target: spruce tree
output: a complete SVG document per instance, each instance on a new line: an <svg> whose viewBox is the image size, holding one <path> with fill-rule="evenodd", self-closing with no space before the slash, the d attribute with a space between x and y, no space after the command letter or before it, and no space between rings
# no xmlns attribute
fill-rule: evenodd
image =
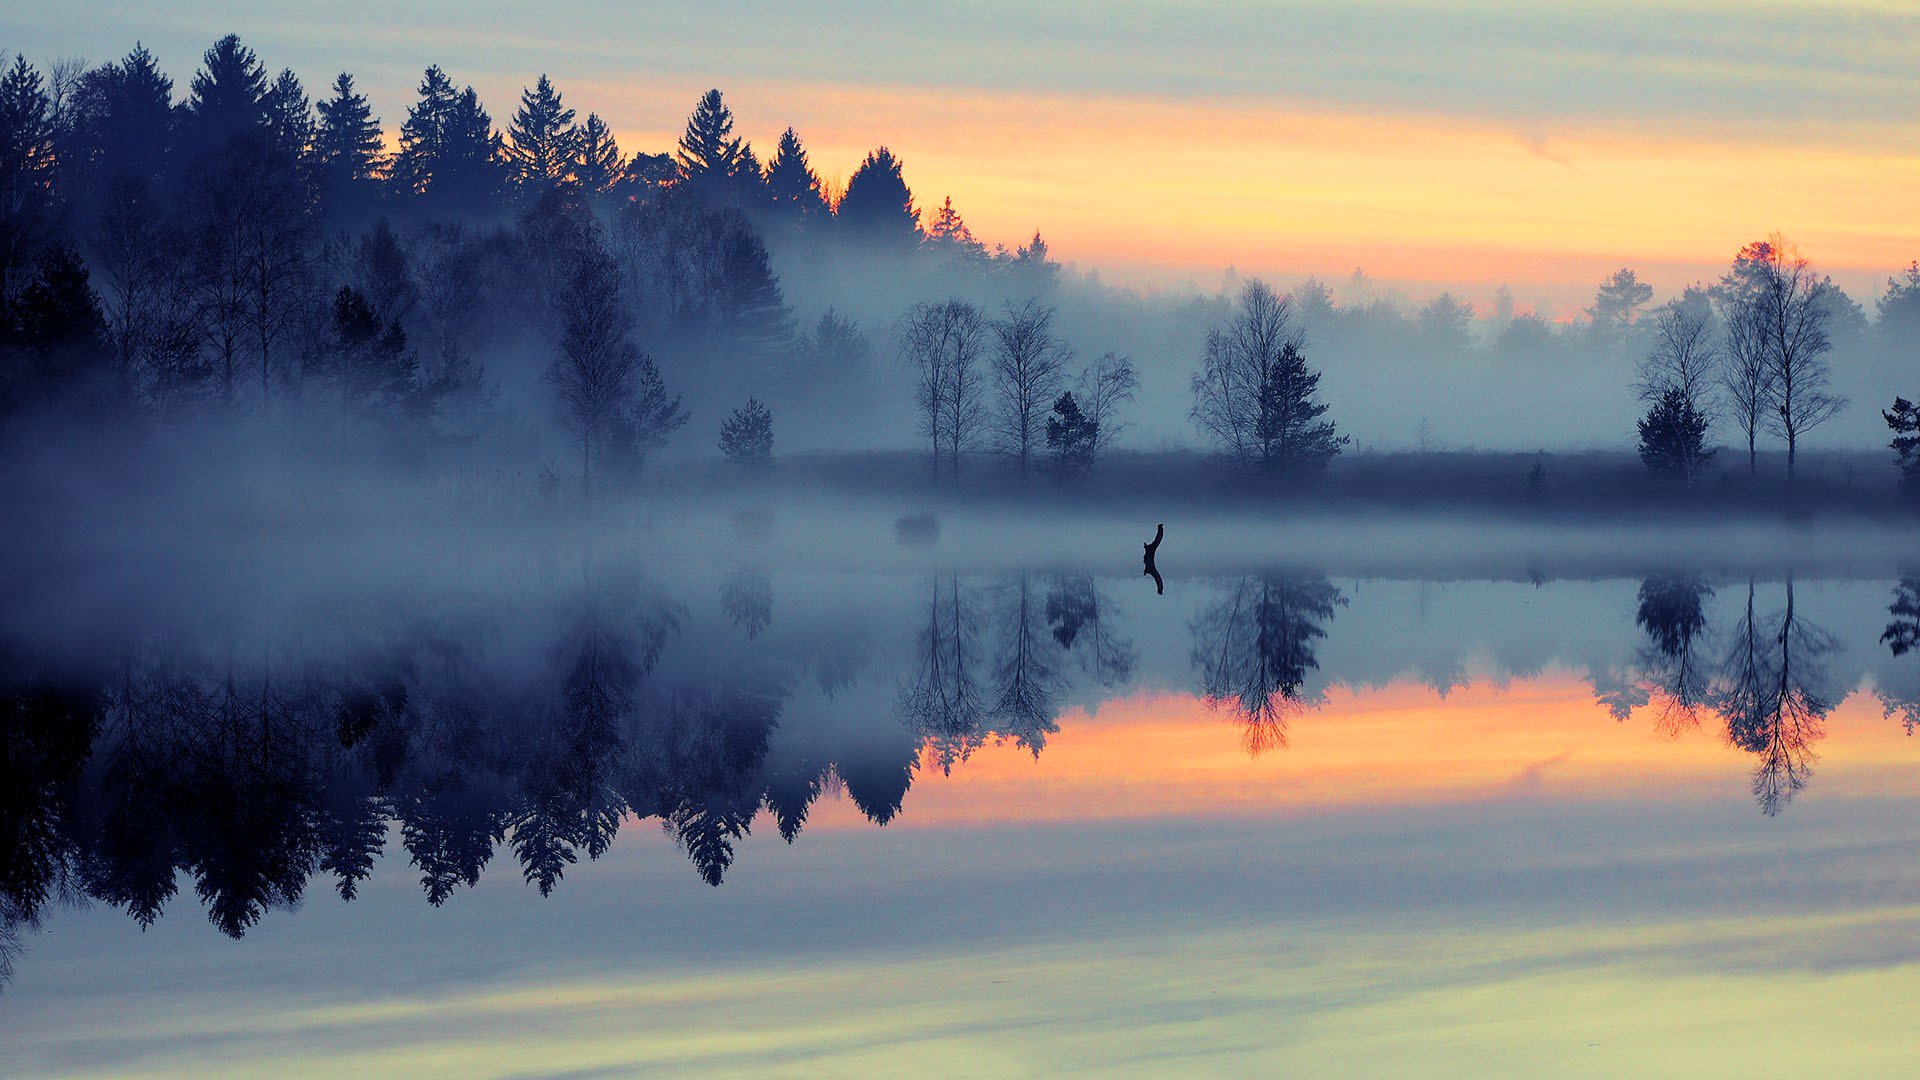
<svg viewBox="0 0 1920 1080"><path fill-rule="evenodd" d="M274 147L300 161L308 160L313 147L316 131L311 103L294 71L283 69L263 98L267 131Z"/></svg>
<svg viewBox="0 0 1920 1080"><path fill-rule="evenodd" d="M368 99L355 91L352 75L342 71L332 85L333 96L317 105L318 123L315 135L315 159L323 174L337 181L358 182L373 179L379 170L382 146L379 121L372 116Z"/></svg>
<svg viewBox="0 0 1920 1080"><path fill-rule="evenodd" d="M521 104L508 129L506 158L513 182L522 192L535 196L569 176L578 135L574 123L575 111L564 105L561 94L543 73L533 88L523 90Z"/></svg>
<svg viewBox="0 0 1920 1080"><path fill-rule="evenodd" d="M681 184L710 198L720 194L734 181L744 147L742 139L732 136L734 120L718 89L711 89L699 100L679 142L676 158Z"/></svg>
<svg viewBox="0 0 1920 1080"><path fill-rule="evenodd" d="M773 435L770 411L755 398L750 397L744 406L733 411L722 423L719 446L727 462L749 469L761 469L770 465L772 458Z"/></svg>
<svg viewBox="0 0 1920 1080"><path fill-rule="evenodd" d="M437 65L427 68L417 89L417 98L400 130L398 151L393 162L392 179L397 190L405 194L422 195L433 182L437 173L445 167L453 112L458 95L451 81Z"/></svg>
<svg viewBox="0 0 1920 1080"><path fill-rule="evenodd" d="M1882 416L1894 436L1889 445L1894 450L1901 475L1901 486L1904 491L1920 497L1920 405L1901 397L1896 397L1890 410L1883 410Z"/></svg>
<svg viewBox="0 0 1920 1080"><path fill-rule="evenodd" d="M1648 469L1654 473L1673 477L1686 484L1692 483L1713 453L1704 444L1709 423L1682 390L1675 388L1666 391L1650 408L1646 416L1638 422L1640 456Z"/></svg>
<svg viewBox="0 0 1920 1080"><path fill-rule="evenodd" d="M819 176L810 166L806 151L794 130L790 127L781 135L774 157L768 164L765 176L765 184L771 206L776 213L789 219L807 220L824 215L827 210Z"/></svg>
<svg viewBox="0 0 1920 1080"><path fill-rule="evenodd" d="M851 177L836 214L843 229L856 238L876 245L901 249L910 248L920 240L919 212L914 205L911 192L904 180L902 162L883 146L870 153Z"/></svg>
<svg viewBox="0 0 1920 1080"><path fill-rule="evenodd" d="M228 34L208 49L203 57L203 66L192 80L189 96L181 108L186 119L185 136L189 155L217 148L232 138L261 130L267 123L265 100L270 88L264 70L253 51L243 45L237 35Z"/></svg>
<svg viewBox="0 0 1920 1080"><path fill-rule="evenodd" d="M608 125L596 114L590 113L578 130L578 136L573 147L572 176L585 192L592 194L608 193L620 180L624 165L618 145Z"/></svg>

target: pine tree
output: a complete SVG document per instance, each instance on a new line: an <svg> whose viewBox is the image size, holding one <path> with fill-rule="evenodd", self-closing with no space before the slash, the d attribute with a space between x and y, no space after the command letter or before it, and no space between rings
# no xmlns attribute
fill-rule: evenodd
<svg viewBox="0 0 1920 1080"><path fill-rule="evenodd" d="M214 149L232 138L261 130L268 121L264 102L270 88L264 70L253 51L243 45L237 35L227 34L204 53L203 66L192 81L189 96L181 108L186 119L186 136L189 154Z"/></svg>
<svg viewBox="0 0 1920 1080"><path fill-rule="evenodd" d="M10 324L12 309L28 279L33 255L53 225L55 145L51 102L39 74L18 54L14 63L0 79L0 330Z"/></svg>
<svg viewBox="0 0 1920 1080"><path fill-rule="evenodd" d="M1920 405L1897 396L1890 410L1883 410L1882 417L1895 435L1889 446L1894 450L1901 475L1901 489L1915 495L1920 495Z"/></svg>
<svg viewBox="0 0 1920 1080"><path fill-rule="evenodd" d="M1675 387L1666 391L1650 408L1646 416L1638 422L1640 457L1650 472L1674 477L1690 486L1713 454L1704 444L1709 423L1683 391Z"/></svg>
<svg viewBox="0 0 1920 1080"><path fill-rule="evenodd" d="M1046 425L1046 444L1053 457L1055 475L1064 480L1076 479L1084 475L1091 465L1099 434L1098 424L1084 415L1071 391L1066 391L1056 399Z"/></svg>
<svg viewBox="0 0 1920 1080"><path fill-rule="evenodd" d="M755 398L750 397L744 406L733 411L722 424L719 445L725 459L730 463L750 469L761 469L771 464L773 440L771 412Z"/></svg>
<svg viewBox="0 0 1920 1080"><path fill-rule="evenodd" d="M808 220L825 215L827 208L819 176L810 166L806 151L794 130L789 126L781 136L774 157L768 164L764 182L774 212L791 220Z"/></svg>
<svg viewBox="0 0 1920 1080"><path fill-rule="evenodd" d="M524 193L535 196L567 177L573 160L578 133L574 125L575 111L563 104L562 96L543 73L533 88L523 90L520 107L508 129L506 157L513 183Z"/></svg>
<svg viewBox="0 0 1920 1080"><path fill-rule="evenodd" d="M418 89L419 96L401 130L399 151L392 172L392 181L400 193L429 196L444 209L476 209L499 194L501 138L492 130L491 120L471 86L455 93L451 80L436 66L428 68Z"/></svg>
<svg viewBox="0 0 1920 1080"><path fill-rule="evenodd" d="M280 151L302 161L308 160L314 144L316 130L311 103L295 73L289 69L283 69L263 98L262 105L266 115L266 127L273 146Z"/></svg>
<svg viewBox="0 0 1920 1080"><path fill-rule="evenodd" d="M368 99L355 91L352 75L342 71L332 86L333 96L317 105L319 119L315 137L315 158L323 173L337 182L360 182L375 179L380 169L382 150L381 129L377 118L372 117Z"/></svg>
<svg viewBox="0 0 1920 1080"><path fill-rule="evenodd" d="M927 229L924 243L927 248L964 259L978 258L985 255L985 246L975 238L959 213L952 205L951 196L947 196Z"/></svg>
<svg viewBox="0 0 1920 1080"><path fill-rule="evenodd" d="M718 89L710 89L699 101L679 142L676 158L680 182L708 199L723 197L735 179L744 147L743 139L732 136L734 120Z"/></svg>
<svg viewBox="0 0 1920 1080"><path fill-rule="evenodd" d="M619 148L609 127L597 114L590 113L578 130L578 136L573 147L572 176L585 192L592 194L607 194L620 180L624 166Z"/></svg>
<svg viewBox="0 0 1920 1080"><path fill-rule="evenodd" d="M884 146L870 153L849 180L845 194L836 210L837 219L848 233L864 241L885 247L910 248L920 240L919 214L903 175L903 163Z"/></svg>
<svg viewBox="0 0 1920 1080"><path fill-rule="evenodd" d="M398 151L393 162L392 178L396 188L404 194L424 194L446 162L453 113L458 95L451 81L438 66L428 66L417 90L418 100L410 109L400 131Z"/></svg>
<svg viewBox="0 0 1920 1080"><path fill-rule="evenodd" d="M1334 422L1322 419L1329 407L1317 399L1319 373L1310 368L1300 347L1301 335L1292 320L1289 300L1275 295L1265 283L1255 279L1244 288L1239 309L1226 325L1208 335L1201 372L1193 378L1193 421L1219 441L1224 452L1243 467L1267 479L1318 472L1347 445L1348 437L1337 435Z"/></svg>

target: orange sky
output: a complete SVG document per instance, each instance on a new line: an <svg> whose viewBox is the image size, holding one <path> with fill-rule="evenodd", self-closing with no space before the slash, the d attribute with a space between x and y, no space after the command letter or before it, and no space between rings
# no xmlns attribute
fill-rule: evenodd
<svg viewBox="0 0 1920 1080"><path fill-rule="evenodd" d="M1655 706L1642 707L1624 722L1613 720L1581 680L1563 673L1499 689L1476 683L1445 696L1413 682L1368 691L1333 690L1324 705L1293 718L1286 746L1250 758L1234 720L1187 695L1144 695L1108 702L1094 715L1068 712L1038 758L1015 745L986 746L945 776L936 769L918 769L901 814L888 828L1215 814L1260 814L1527 798L1615 798L1638 794L1670 800L1746 801L1754 756L1728 746L1712 721L1670 737L1658 731ZM1867 694L1854 693L1828 716L1805 799L1818 799L1826 788L1849 796L1920 795L1920 745ZM810 816L807 828L872 827L848 799L824 800Z"/></svg>
<svg viewBox="0 0 1920 1080"><path fill-rule="evenodd" d="M705 7L582 0L561 13L535 5L482 9L450 0L302 5L77 0L65 5L16 5L0 16L0 38L35 59L120 56L136 39L154 50L183 93L203 49L223 32L238 32L271 71L290 66L313 91L351 70L390 133L399 126L426 64L476 88L498 126L507 126L522 88L547 72L579 113L599 112L627 150L669 151L699 94L718 86L764 159L784 126L799 130L823 175L844 179L868 150L885 143L901 155L922 208L949 194L983 240L1012 246L1042 228L1058 257L1129 283L1218 285L1227 266L1288 281L1310 273L1341 279L1356 267L1420 300L1451 287L1484 304L1506 282L1523 306L1570 313L1612 269L1630 265L1665 293L1718 272L1744 242L1781 230L1863 301L1920 252L1920 5L1898 0L1372 0L1330 6L1303 0L1117 0L1092 7L965 0L826 0L812 6L741 0L721 14Z"/></svg>

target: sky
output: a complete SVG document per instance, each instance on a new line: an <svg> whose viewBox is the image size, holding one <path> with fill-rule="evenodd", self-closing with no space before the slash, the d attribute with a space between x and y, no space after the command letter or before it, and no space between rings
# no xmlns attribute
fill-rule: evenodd
<svg viewBox="0 0 1920 1080"><path fill-rule="evenodd" d="M1545 314L1570 315L1612 269L1629 265L1665 292L1718 272L1742 243L1781 229L1863 301L1919 253L1920 6L1887 0L1551 3L1368 0L1348 4L1183 2L1090 4L821 2L700 5L269 4L188 0L164 5L73 1L11 7L0 18L0 46L42 61L73 54L106 61L141 39L184 87L201 50L222 32L239 32L272 69L291 65L312 90L343 68L356 74L391 131L428 62L473 85L503 125L522 87L548 72L576 109L602 113L627 149L667 150L700 92L719 86L763 157L785 125L799 130L823 175L843 181L870 147L884 143L901 155L922 208L949 194L979 236L1011 246L1041 228L1058 258L1131 285L1217 287L1226 268L1284 279L1365 272L1419 297L1448 286L1486 305L1501 282Z"/></svg>

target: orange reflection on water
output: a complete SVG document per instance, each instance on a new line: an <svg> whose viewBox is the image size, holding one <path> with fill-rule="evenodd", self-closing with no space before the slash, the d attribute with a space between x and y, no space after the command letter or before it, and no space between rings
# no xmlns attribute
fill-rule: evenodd
<svg viewBox="0 0 1920 1080"><path fill-rule="evenodd" d="M1759 756L1729 744L1723 727L1711 711L1675 732L1658 699L1618 721L1595 699L1590 685L1562 672L1501 686L1479 682L1441 694L1411 681L1363 691L1335 687L1321 703L1294 703L1281 745L1254 752L1237 714L1183 693L1145 693L1106 702L1093 714L1070 710L1038 756L1009 742L981 747L945 775L924 756L894 827L1287 812L1481 801L1630 798L1671 801L1751 800ZM1825 717L1824 734L1812 741L1807 799L1920 794L1920 745L1867 694L1855 692ZM847 799L818 804L807 827L870 826Z"/></svg>

